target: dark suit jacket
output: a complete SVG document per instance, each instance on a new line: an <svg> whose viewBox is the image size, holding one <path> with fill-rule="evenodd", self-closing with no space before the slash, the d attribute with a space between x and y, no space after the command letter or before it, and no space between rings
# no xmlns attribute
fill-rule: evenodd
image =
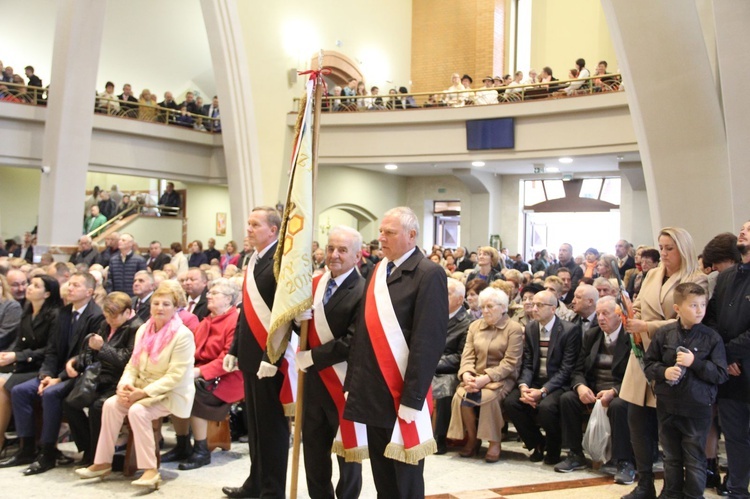
<svg viewBox="0 0 750 499"><path fill-rule="evenodd" d="M121 108L124 110L136 109L138 104L138 100L135 96L131 95L126 98L123 94L119 94L117 98L121 101L126 101L127 103L121 103ZM135 103L133 104L128 104L128 103Z"/></svg>
<svg viewBox="0 0 750 499"><path fill-rule="evenodd" d="M193 307L192 313L201 321L210 313L207 306L207 295L208 289L206 288L200 295L198 303Z"/></svg>
<svg viewBox="0 0 750 499"><path fill-rule="evenodd" d="M584 335L581 349L575 369L571 378L571 387L574 388L581 383L594 390L596 383L594 367L596 358L605 334L599 327L591 327ZM622 327L617 338L613 357L612 374L615 381L615 388L619 394L622 381L629 358L630 346L629 336Z"/></svg>
<svg viewBox="0 0 750 499"><path fill-rule="evenodd" d="M44 361L39 373L40 377L48 376L67 380L68 376L65 367L66 362L80 352L84 337L91 333L98 332L104 318L101 308L91 299L83 312L73 326L71 323L73 307L69 304L61 309L58 316L57 327L53 330L46 348Z"/></svg>
<svg viewBox="0 0 750 499"><path fill-rule="evenodd" d="M459 369L463 350L465 345L468 329L472 319L462 306L455 315L447 321L447 333L444 351L439 360L435 373L438 374L457 374Z"/></svg>
<svg viewBox="0 0 750 499"><path fill-rule="evenodd" d="M23 254L21 254L22 250L21 244L13 251L13 256L18 258L22 258L29 263L33 263L33 258L34 254L33 245L26 248Z"/></svg>
<svg viewBox="0 0 750 499"><path fill-rule="evenodd" d="M150 295L147 299L138 305L138 309L136 312L136 316L144 323L149 319L151 315L150 308L150 303L152 295ZM134 296L132 299L133 305L134 312L136 308L136 302L138 298Z"/></svg>
<svg viewBox="0 0 750 499"><path fill-rule="evenodd" d="M533 320L528 323L525 329L525 340L522 369L518 381L518 385L524 384L533 388L539 388L546 387L549 394L558 389L566 389L570 387L570 378L574 370L581 345L581 336L580 327L555 316L551 334L546 367L548 381L542 385L538 378L541 360L539 343L540 339L538 321Z"/></svg>
<svg viewBox="0 0 750 499"><path fill-rule="evenodd" d="M238 358L239 369L254 377L264 356L265 350L265 345L259 345L253 335L243 311L241 311L232 345L229 352ZM260 295L268 307L272 310L276 285L276 280L273 273L273 260L277 242L274 243L263 256L256 261L253 271L253 275ZM283 358L281 356L276 365L280 365Z"/></svg>
<svg viewBox="0 0 750 499"><path fill-rule="evenodd" d="M580 315L576 315L575 319L571 322L579 327L583 336L583 319ZM598 327L598 318L595 314L594 317L592 321L591 322L589 329L590 330L595 327L599 328Z"/></svg>
<svg viewBox="0 0 750 499"><path fill-rule="evenodd" d="M456 270L461 272L465 272L473 269L475 265L475 263L470 260L468 256L462 259L457 265L457 269Z"/></svg>
<svg viewBox="0 0 750 499"><path fill-rule="evenodd" d="M158 270L162 270L165 265L171 262L171 257L168 255L162 252L152 261L150 261L150 255L147 261L147 267L153 271Z"/></svg>
<svg viewBox="0 0 750 499"><path fill-rule="evenodd" d="M349 393L344 415L347 419L382 428L392 428L396 420L398 403L414 409L422 409L438 362L444 349L448 318L448 304L447 281L444 269L427 259L417 248L404 263L393 270L387 281L389 293L396 316L410 351L401 398L395 404L376 359L368 331L364 320L365 298L351 345L345 388ZM373 272L366 286L377 273Z"/></svg>
<svg viewBox="0 0 750 499"><path fill-rule="evenodd" d="M570 301L565 304L569 304L572 300L572 296L576 289L581 278L583 278L583 271L581 267L575 263L574 259L571 258L566 265L559 263L551 265L545 270L545 276L556 275L558 269L562 267L568 268L571 272L571 289L569 293L570 297Z"/></svg>
<svg viewBox="0 0 750 499"><path fill-rule="evenodd" d="M206 254L207 262L210 264L213 259L221 260L221 254L218 250L214 249L208 249L204 251L205 256Z"/></svg>
<svg viewBox="0 0 750 499"><path fill-rule="evenodd" d="M33 316L31 305L24 309L16 342L13 349L18 360L12 366L12 373L20 373L35 372L39 370L45 358L45 353L49 340L57 326L57 321L59 309L50 307L43 307L38 316Z"/></svg>
<svg viewBox="0 0 750 499"><path fill-rule="evenodd" d="M629 255L625 262L619 269L620 279L624 278L625 274L626 271L630 269L635 268L635 262L633 257Z"/></svg>
<svg viewBox="0 0 750 499"><path fill-rule="evenodd" d="M96 247L92 247L90 250L82 252L78 251L70 257L69 261L75 265L83 263L89 266L99 262L100 255L98 250Z"/></svg>

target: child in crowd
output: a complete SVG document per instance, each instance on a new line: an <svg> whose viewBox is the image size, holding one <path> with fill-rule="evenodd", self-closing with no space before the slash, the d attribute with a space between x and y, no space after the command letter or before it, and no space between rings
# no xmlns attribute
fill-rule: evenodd
<svg viewBox="0 0 750 499"><path fill-rule="evenodd" d="M719 384L725 382L728 377L724 344L718 333L701 323L705 314L707 298L705 290L696 283L686 282L677 286L674 291L674 307L679 319L657 330L645 355L645 372L648 379L655 382L659 428L659 440L664 452L664 488L661 497L670 498L702 498L706 480L706 467L705 446L711 420L712 407L715 402Z"/></svg>

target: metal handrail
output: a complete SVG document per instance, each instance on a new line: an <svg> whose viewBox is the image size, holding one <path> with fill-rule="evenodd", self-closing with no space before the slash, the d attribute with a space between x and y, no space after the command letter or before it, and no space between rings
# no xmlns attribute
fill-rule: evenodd
<svg viewBox="0 0 750 499"><path fill-rule="evenodd" d="M128 216L138 208L138 204L133 204L127 208L110 219L104 224L98 227L94 230L86 234L88 236L93 238L105 231L108 227Z"/></svg>
<svg viewBox="0 0 750 499"><path fill-rule="evenodd" d="M0 101L38 105L46 104L46 100L44 96L47 91L47 88L38 87L21 84L6 82L0 82Z"/></svg>
<svg viewBox="0 0 750 499"><path fill-rule="evenodd" d="M369 95L363 96L323 96L322 107L323 112L401 110L415 108L444 107L459 107L475 104L474 99L478 93L493 91L498 92L498 102L483 105L491 105L540 99L550 97L564 97L564 90L574 82L584 82L580 89L576 90L575 95L592 95L598 93L621 90L621 73L612 73L581 78L517 85L511 85L454 91L444 90L440 91ZM298 111L300 98L294 98L294 112ZM403 105L403 101L411 98L412 105L408 106ZM601 85L594 84L593 80L601 80Z"/></svg>

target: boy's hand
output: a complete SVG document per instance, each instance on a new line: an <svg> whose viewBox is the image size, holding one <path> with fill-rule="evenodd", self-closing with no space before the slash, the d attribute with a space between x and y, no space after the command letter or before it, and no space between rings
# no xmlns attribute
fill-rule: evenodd
<svg viewBox="0 0 750 499"><path fill-rule="evenodd" d="M691 366L695 358L693 352L677 352L676 363L682 366L687 367Z"/></svg>
<svg viewBox="0 0 750 499"><path fill-rule="evenodd" d="M675 381L679 379L681 374L681 370L678 366L673 366L666 369L664 375L666 380L671 381Z"/></svg>

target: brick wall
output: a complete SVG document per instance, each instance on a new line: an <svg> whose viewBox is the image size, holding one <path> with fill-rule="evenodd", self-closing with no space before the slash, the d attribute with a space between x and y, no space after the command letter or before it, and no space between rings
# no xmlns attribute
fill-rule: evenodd
<svg viewBox="0 0 750 499"><path fill-rule="evenodd" d="M474 80L473 88L482 87L481 79L486 75L495 75L503 72L505 27L505 0L412 0L412 52L411 68L412 92L421 92L447 89L451 84L451 73L470 74Z"/></svg>

